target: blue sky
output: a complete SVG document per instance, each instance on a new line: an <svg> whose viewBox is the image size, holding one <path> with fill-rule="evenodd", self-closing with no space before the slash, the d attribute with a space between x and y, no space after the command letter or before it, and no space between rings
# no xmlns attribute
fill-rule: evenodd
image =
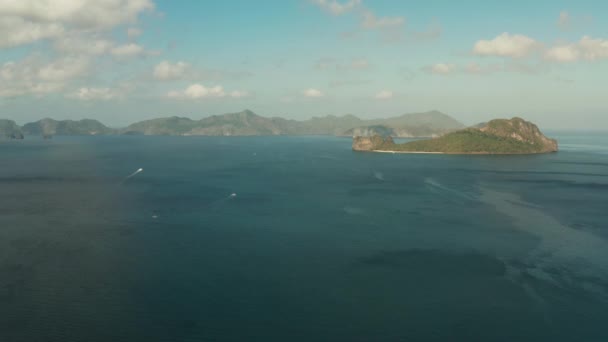
<svg viewBox="0 0 608 342"><path fill-rule="evenodd" d="M470 125L496 117L522 116L550 129L608 129L608 107L605 82L608 71L608 1L438 1L410 2L395 0L280 0L187 1L119 0L23 0L19 2L0 1L0 117L13 119L21 123L50 116L57 118L94 118L114 127L149 118L175 115L196 118L249 108L261 115L304 119L312 116L354 114L367 119L438 109Z"/></svg>

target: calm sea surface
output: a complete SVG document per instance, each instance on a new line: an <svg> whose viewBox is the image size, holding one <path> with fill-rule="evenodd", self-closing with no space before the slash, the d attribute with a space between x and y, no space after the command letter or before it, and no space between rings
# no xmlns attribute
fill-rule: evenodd
<svg viewBox="0 0 608 342"><path fill-rule="evenodd" d="M0 143L0 342L184 341L608 341L608 134L555 133L563 149L557 154L526 156L468 156L353 153L348 139L331 137L57 137L52 141L32 140ZM126 180L139 167L145 170Z"/></svg>

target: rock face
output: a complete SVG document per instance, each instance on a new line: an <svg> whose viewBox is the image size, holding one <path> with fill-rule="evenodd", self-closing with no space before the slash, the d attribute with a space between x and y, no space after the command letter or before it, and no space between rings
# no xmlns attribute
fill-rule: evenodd
<svg viewBox="0 0 608 342"><path fill-rule="evenodd" d="M541 153L556 152L558 151L558 144L556 140L544 136L536 125L523 119L518 117L515 117L509 120L505 119L495 119L478 128L480 131L500 137L515 139L515 140L529 144L538 146Z"/></svg>
<svg viewBox="0 0 608 342"><path fill-rule="evenodd" d="M384 137L377 135L372 136L358 136L353 138L352 149L356 151L370 151L381 150L385 147L389 148L394 145L395 145L393 140L390 136Z"/></svg>
<svg viewBox="0 0 608 342"><path fill-rule="evenodd" d="M0 139L17 139L19 140L24 138L23 134L20 127L12 120L8 120L0 119Z"/></svg>
<svg viewBox="0 0 608 342"><path fill-rule="evenodd" d="M343 135L346 136L350 136L355 137L359 136L364 137L369 137L377 135L382 136L396 136L395 130L385 126L381 125L374 125L372 126L366 126L354 128L346 131Z"/></svg>
<svg viewBox="0 0 608 342"><path fill-rule="evenodd" d="M556 140L548 138L542 134L536 125L515 116L511 119L498 119L479 125L450 133L434 139L419 140L401 144L395 144L392 139L379 136L367 137L354 137L353 142L353 150L360 151L390 151L407 153L416 152L460 154L525 154L548 153L558 151L558 145Z"/></svg>

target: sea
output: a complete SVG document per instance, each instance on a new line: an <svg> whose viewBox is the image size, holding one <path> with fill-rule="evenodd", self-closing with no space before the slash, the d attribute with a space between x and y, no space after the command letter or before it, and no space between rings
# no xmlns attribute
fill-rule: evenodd
<svg viewBox="0 0 608 342"><path fill-rule="evenodd" d="M337 137L202 137L124 136L59 137L0 143L0 342L304 341L608 341L608 134L596 132L549 132L560 141L559 153L539 155L431 155L352 152L350 139Z"/></svg>

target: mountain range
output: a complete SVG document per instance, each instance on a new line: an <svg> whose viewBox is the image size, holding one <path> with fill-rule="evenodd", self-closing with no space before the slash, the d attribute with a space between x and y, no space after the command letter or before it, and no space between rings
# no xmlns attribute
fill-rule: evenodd
<svg viewBox="0 0 608 342"><path fill-rule="evenodd" d="M276 117L263 117L249 110L245 110L241 112L210 116L199 120L176 116L152 119L134 123L125 128L116 129L110 128L96 120L84 119L79 121L67 120L55 120L47 118L18 127L12 120L0 120L0 136L9 136L17 132L27 135L101 135L118 134L141 135L174 135L187 136L191 135L222 136L285 135L322 135L355 136L381 134L396 137L429 137L438 136L464 127L464 125L446 114L436 111L408 114L390 118L365 120L352 115L316 117L307 120L299 121Z"/></svg>

